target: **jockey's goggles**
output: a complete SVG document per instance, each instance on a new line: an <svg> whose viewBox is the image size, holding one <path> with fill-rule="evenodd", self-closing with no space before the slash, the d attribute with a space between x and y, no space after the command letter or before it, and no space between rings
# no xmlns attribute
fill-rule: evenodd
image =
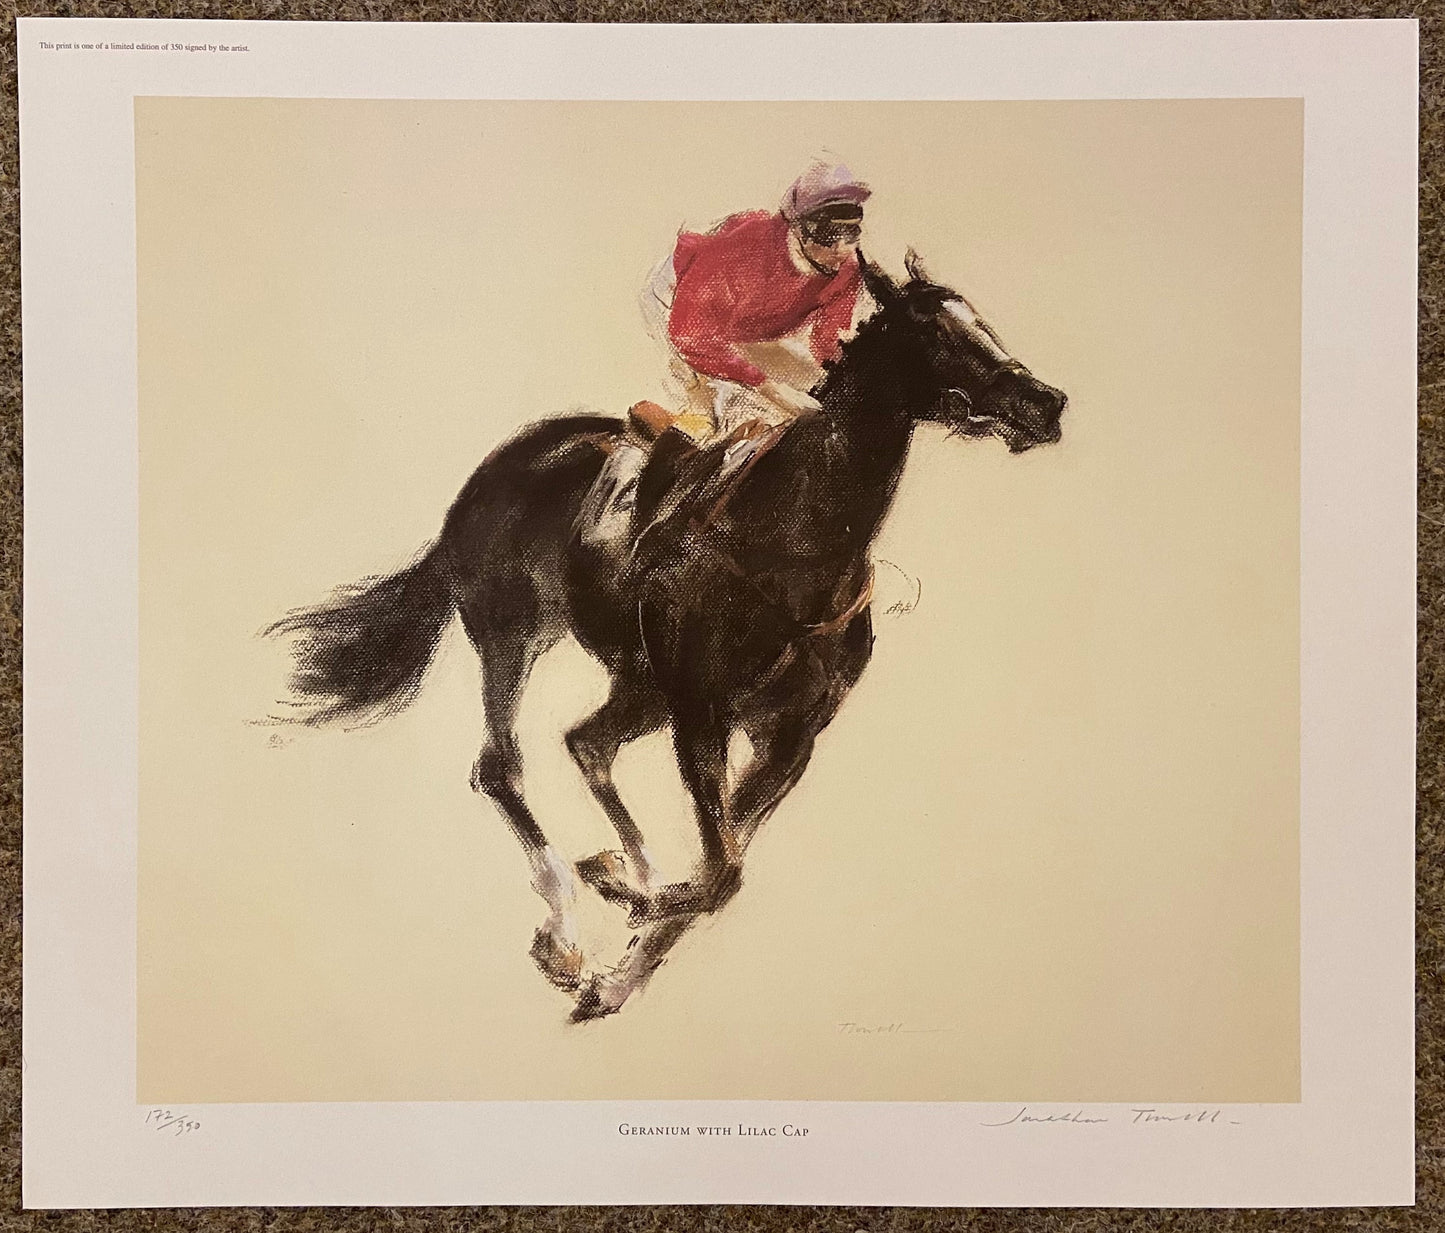
<svg viewBox="0 0 1445 1233"><path fill-rule="evenodd" d="M805 222L803 230L805 238L814 243L827 247L832 247L842 243L856 243L861 237L861 221L824 220Z"/></svg>
<svg viewBox="0 0 1445 1233"><path fill-rule="evenodd" d="M837 203L811 213L802 220L801 228L804 238L811 242L827 247L832 247L842 243L855 243L860 239L863 213L860 207L852 203Z"/></svg>

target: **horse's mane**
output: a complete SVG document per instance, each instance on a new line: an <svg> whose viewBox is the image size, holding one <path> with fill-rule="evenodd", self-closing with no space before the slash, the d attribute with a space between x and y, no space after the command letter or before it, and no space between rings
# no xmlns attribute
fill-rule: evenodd
<svg viewBox="0 0 1445 1233"><path fill-rule="evenodd" d="M873 310L861 318L852 336L840 341L839 355L824 362L824 375L811 392L826 407L826 395L848 376L855 375L855 367L869 358L869 351L888 336L890 326L896 337L902 333L896 330L899 323L909 323L909 314L897 310L904 301L920 303L938 312L946 302L963 298L950 287L932 281L918 269L916 256L911 251L906 259L910 277L906 283L900 283L859 254L860 267L864 272L864 290L873 303Z"/></svg>

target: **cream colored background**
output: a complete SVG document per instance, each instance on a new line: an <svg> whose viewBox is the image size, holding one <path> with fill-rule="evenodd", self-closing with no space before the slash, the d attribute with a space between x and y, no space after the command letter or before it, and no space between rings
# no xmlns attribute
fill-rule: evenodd
<svg viewBox="0 0 1445 1233"><path fill-rule="evenodd" d="M138 101L137 107L141 472L141 794L138 1095L146 1101L635 1097L1257 1101L1298 1099L1298 372L1301 119L1299 102L764 105ZM501 819L464 782L480 733L474 659L456 632L416 707L369 733L281 733L247 724L267 709L284 663L253 631L334 584L391 567L426 539L477 460L519 423L584 402L612 410L657 389L658 362L635 314L636 289L677 228L772 200L820 146L836 148L877 186L867 247L893 269L911 242L939 278L968 291L1018 354L1072 396L1063 445L1019 458L923 432L878 554L923 580L919 609L879 623L875 661L827 736L808 776L754 847L744 894L682 945L648 991L616 1018L578 1030L524 954L541 909ZM582 856L610 838L554 738L601 687L583 656L563 651L541 664L524 720L533 803L565 851ZM625 754L619 776L667 858L685 864L690 827L663 739ZM875 1037L839 1031L849 1023L912 1029Z"/></svg>

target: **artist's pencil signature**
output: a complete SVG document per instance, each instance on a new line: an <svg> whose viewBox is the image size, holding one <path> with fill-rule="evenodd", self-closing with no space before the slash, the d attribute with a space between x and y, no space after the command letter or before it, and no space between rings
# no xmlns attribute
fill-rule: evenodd
<svg viewBox="0 0 1445 1233"><path fill-rule="evenodd" d="M168 1109L152 1108L146 1114L144 1124L159 1133L163 1132L176 1136L187 1134L201 1129L201 1123L183 1113L175 1113Z"/></svg>
<svg viewBox="0 0 1445 1233"><path fill-rule="evenodd" d="M1090 1113L1081 1108L1052 1113L1034 1112L1025 1104L1005 1120L985 1122L980 1125L991 1128L1027 1124L1056 1124L1093 1125L1114 1122L1138 1126L1187 1123L1197 1125L1238 1125L1241 1123L1219 1108L1200 1108L1177 1111L1162 1110L1157 1107L1135 1107L1111 1114L1099 1112Z"/></svg>

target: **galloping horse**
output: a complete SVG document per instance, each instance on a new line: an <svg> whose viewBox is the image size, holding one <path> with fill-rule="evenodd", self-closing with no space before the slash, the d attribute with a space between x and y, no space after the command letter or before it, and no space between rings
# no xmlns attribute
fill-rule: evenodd
<svg viewBox="0 0 1445 1233"><path fill-rule="evenodd" d="M278 622L266 632L294 637L293 722L365 724L397 712L413 699L452 615L458 614L481 660L487 738L471 773L472 787L495 801L521 842L549 916L535 934L531 955L548 979L575 996L574 1021L613 1013L646 982L694 920L721 907L737 891L748 842L805 772L815 743L872 656L870 546L891 506L916 424L933 421L964 437L999 436L1013 453L1058 440L1066 398L1009 355L963 297L925 277L911 253L904 285L863 261L863 280L877 306L814 391L822 409L793 423L771 446L728 474L721 444L680 459L655 458L640 481L639 534L629 553L596 546L578 535L579 512L624 424L611 416L578 415L535 423L498 448L474 473L448 512L439 538L412 564L390 576L365 580ZM567 746L594 796L615 826L623 849L570 864L552 848L523 796L522 763L513 723L535 659L570 633L599 660L611 678L610 696L566 735ZM694 802L703 856L690 880L660 886L637 827L613 784L611 768L622 745L670 724L681 774ZM636 935L617 968L585 971L574 910L580 880L627 909ZM728 771L729 740L740 729L751 743L752 759L734 776Z"/></svg>

